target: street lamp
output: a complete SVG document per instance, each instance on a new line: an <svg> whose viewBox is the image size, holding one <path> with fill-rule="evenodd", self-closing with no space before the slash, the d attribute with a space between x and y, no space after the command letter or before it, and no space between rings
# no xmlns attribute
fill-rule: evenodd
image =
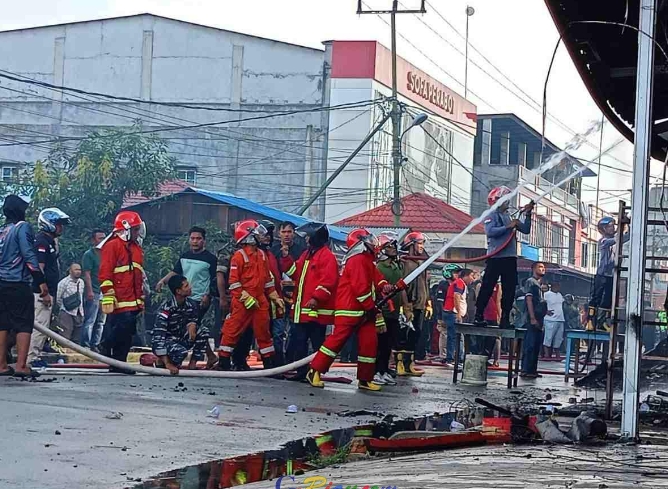
<svg viewBox="0 0 668 489"><path fill-rule="evenodd" d="M420 113L415 116L409 126L405 129L401 135L401 139L411 128L422 125L428 118L428 115L424 113Z"/></svg>
<svg viewBox="0 0 668 489"><path fill-rule="evenodd" d="M468 59L469 37L469 17L473 16L475 12L474 8L470 6L466 6L466 32L465 39L466 43L465 50L465 79L464 84L465 94L465 98L467 98L467 94L468 92L467 88L468 74Z"/></svg>

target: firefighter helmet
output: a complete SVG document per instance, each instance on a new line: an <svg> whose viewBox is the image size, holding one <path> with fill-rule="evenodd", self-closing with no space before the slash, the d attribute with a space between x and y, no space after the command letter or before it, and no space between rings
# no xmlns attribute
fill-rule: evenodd
<svg viewBox="0 0 668 489"><path fill-rule="evenodd" d="M422 232L414 231L409 233L404 237L402 245L402 250L409 250L414 244L419 243L426 243L426 238Z"/></svg>
<svg viewBox="0 0 668 489"><path fill-rule="evenodd" d="M379 243L377 238L371 233L367 229L359 228L352 231L348 234L346 242L349 252L356 246L360 243L364 244L367 250L368 250L375 254L379 251Z"/></svg>
<svg viewBox="0 0 668 489"><path fill-rule="evenodd" d="M237 244L245 244L258 245L259 243L258 238L268 233L263 225L252 219L248 219L236 223L234 233L234 239Z"/></svg>
<svg viewBox="0 0 668 489"><path fill-rule="evenodd" d="M269 248L273 247L274 240L275 224L271 221L264 219L257 222L266 229L266 235L270 239L264 243L264 247Z"/></svg>
<svg viewBox="0 0 668 489"><path fill-rule="evenodd" d="M133 228L139 227L139 234L138 239L143 240L146 236L146 226L139 214L133 211L121 211L115 216L113 232L117 234L123 241L129 241L131 236L130 230Z"/></svg>
<svg viewBox="0 0 668 489"><path fill-rule="evenodd" d="M496 202L504 196L509 194L513 191L506 186L501 186L493 188L489 193L487 200L489 207L493 206Z"/></svg>
<svg viewBox="0 0 668 489"><path fill-rule="evenodd" d="M462 270L462 266L452 263L445 265L442 270L442 274L445 279L451 279L453 278L455 273L457 273Z"/></svg>
<svg viewBox="0 0 668 489"><path fill-rule="evenodd" d="M398 235L394 232L389 231L381 233L378 237L379 247L379 260L385 260L392 257L396 257L398 252ZM389 248L395 249L395 253L392 255L387 255L386 251Z"/></svg>
<svg viewBox="0 0 668 489"><path fill-rule="evenodd" d="M54 208L46 208L39 213L38 220L38 228L43 231L50 233L55 233L57 224L66 225L71 224L71 220L70 217L58 208L52 207Z"/></svg>
<svg viewBox="0 0 668 489"><path fill-rule="evenodd" d="M605 230L606 227L610 225L615 225L616 223L615 219L609 216L605 216L598 221L597 226L598 231L602 234L607 236L609 234Z"/></svg>
<svg viewBox="0 0 668 489"><path fill-rule="evenodd" d="M328 244L330 236L328 228L325 223L317 222L308 222L298 227L295 231L298 235L304 238L308 237L308 245L313 249L317 249Z"/></svg>

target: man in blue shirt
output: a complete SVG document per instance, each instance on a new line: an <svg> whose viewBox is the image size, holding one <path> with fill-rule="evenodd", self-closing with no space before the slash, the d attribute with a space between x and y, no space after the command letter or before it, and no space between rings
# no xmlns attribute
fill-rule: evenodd
<svg viewBox="0 0 668 489"><path fill-rule="evenodd" d="M588 307L588 320L587 329L594 329L594 325L601 325L605 322L597 320L599 308L610 311L612 304L613 275L614 273L616 252L615 248L616 240L616 223L613 217L606 216L599 220L597 228L602 237L599 241L599 263L594 281L592 295ZM630 235L626 232L622 237L622 243L628 242Z"/></svg>
<svg viewBox="0 0 668 489"><path fill-rule="evenodd" d="M484 221L488 245L488 255L493 255L488 258L480 290L477 298L474 324L481 326L487 326L483 316L484 310L500 277L503 291L515 291L517 284L517 244L516 231L529 235L531 228L531 220L534 203L530 202L524 209L524 220L512 219L509 212L509 201L506 201ZM499 327L505 329L511 328L510 315L513 306L514 298L511 294L503 294L501 305L501 318ZM488 204L492 207L499 199L512 192L508 187L502 186L493 189L488 196Z"/></svg>
<svg viewBox="0 0 668 489"><path fill-rule="evenodd" d="M31 282L42 300L50 301L49 290L45 282L44 275L40 268L34 246L34 233L31 225L25 221L25 212L29 204L16 195L10 195L5 198L2 211L6 218L5 226L0 229L0 376L9 376L26 377L40 375L27 367L27 358L34 321L34 301L31 286ZM9 367L7 360L9 331L15 332L18 356L15 368Z"/></svg>

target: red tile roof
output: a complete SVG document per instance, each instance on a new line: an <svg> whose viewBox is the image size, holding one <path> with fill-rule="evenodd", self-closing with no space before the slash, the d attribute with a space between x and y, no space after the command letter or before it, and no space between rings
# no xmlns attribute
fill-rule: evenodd
<svg viewBox="0 0 668 489"><path fill-rule="evenodd" d="M122 207L125 208L146 202L177 193L181 192L190 187L191 185L185 181L181 180L170 180L159 185L157 193L152 197L143 196L141 193L137 194L126 195L124 199Z"/></svg>
<svg viewBox="0 0 668 489"><path fill-rule="evenodd" d="M466 213L452 206L437 198L421 193L413 193L402 198L401 202L404 210L401 219L401 226L424 232L453 233L460 233L474 218ZM378 207L344 219L335 223L340 226L379 227L390 227L395 225L390 203ZM483 224L478 224L470 232L474 234L484 234L484 228Z"/></svg>

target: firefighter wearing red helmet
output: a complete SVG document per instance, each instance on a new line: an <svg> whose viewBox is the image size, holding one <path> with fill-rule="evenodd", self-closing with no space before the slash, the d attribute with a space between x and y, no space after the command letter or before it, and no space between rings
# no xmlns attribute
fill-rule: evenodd
<svg viewBox="0 0 668 489"><path fill-rule="evenodd" d="M384 328L384 321L375 304L377 295L390 293L392 287L374 265L379 248L379 243L375 236L365 229L356 229L349 233L347 240L348 252L344 259L342 273L337 288L334 318L334 331L318 350L306 378L313 387L325 387L319 375L328 371L331 365L349 338L354 334L358 334L358 360L357 375L359 388L376 392L382 388L373 382L377 349L376 327Z"/></svg>
<svg viewBox="0 0 668 489"><path fill-rule="evenodd" d="M484 220L485 231L488 244L487 254L491 256L487 260L481 287L477 297L474 324L481 326L488 325L482 316L500 277L503 291L510 291L502 296L500 328L510 328L510 314L514 301L514 291L517 285L517 246L516 231L529 235L531 228L531 220L534 203L530 202L524 209L524 220L512 219L509 211L510 201L506 200ZM496 205L498 201L512 192L508 187L502 186L491 190L488 196L488 203L491 207Z"/></svg>
<svg viewBox="0 0 668 489"><path fill-rule="evenodd" d="M399 348L396 353L397 376L422 376L425 372L415 366L414 359L424 359L427 346L423 346L422 351L416 353L423 331L423 324L431 309L428 272L424 271L413 282L409 284L406 292L409 303L403 307L406 318L414 327L401 328L398 344ZM403 266L404 278L409 275L422 264L423 260L428 257L425 248L426 238L422 232L414 231L407 234L404 238L401 249L410 256L418 257L422 259L405 259Z"/></svg>
<svg viewBox="0 0 668 489"><path fill-rule="evenodd" d="M245 220L235 224L234 239L239 248L231 257L229 275L229 288L231 297L230 314L225 321L219 353L220 362L218 367L222 370L229 370L231 366L231 356L234 349L246 328L251 324L265 368L273 368L275 351L270 330L270 301L275 305L279 318L284 312L284 304L275 289L274 279L271 274L268 260L265 251L259 248L262 239L267 233L266 228L254 220Z"/></svg>
<svg viewBox="0 0 668 489"><path fill-rule="evenodd" d="M136 331L136 317L145 307L144 283L143 250L140 244L146 235L146 226L138 213L131 211L121 211L115 218L113 232L101 245L101 258L99 272L100 288L103 295L101 302L103 312L108 315L100 348L103 354L120 361L126 361L128 353L132 345L132 338ZM110 371L132 372L110 368Z"/></svg>

